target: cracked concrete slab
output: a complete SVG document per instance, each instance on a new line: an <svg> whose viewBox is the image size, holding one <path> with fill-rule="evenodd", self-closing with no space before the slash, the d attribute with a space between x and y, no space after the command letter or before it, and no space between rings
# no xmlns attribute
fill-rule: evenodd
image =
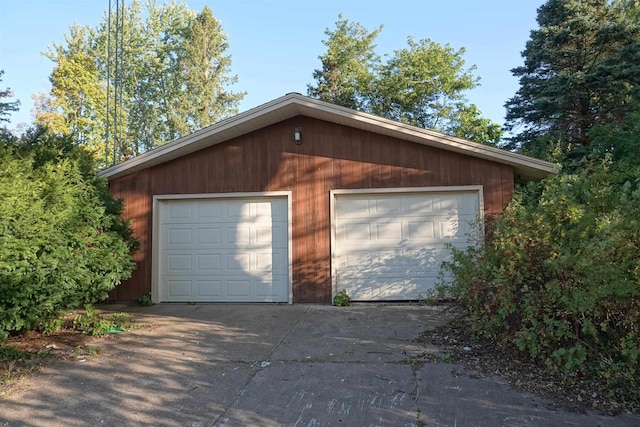
<svg viewBox="0 0 640 427"><path fill-rule="evenodd" d="M239 397L219 421L220 425L231 426L254 425L289 425L302 426L325 425L329 426L342 425L348 426L361 425L416 425L416 404L412 396L416 385L410 367L406 365L339 362L335 363L321 362L277 362L267 368L258 372Z"/></svg>
<svg viewBox="0 0 640 427"><path fill-rule="evenodd" d="M544 399L527 393L515 392L503 379L497 378L490 379L477 377L459 364L428 364L419 369L416 373L418 384L417 406L421 413L420 418L424 425L433 426L511 426L629 426L640 425L640 417L624 415L617 417L602 416L593 414L577 414L547 409L550 403Z"/></svg>
<svg viewBox="0 0 640 427"><path fill-rule="evenodd" d="M164 304L155 306L126 308L134 318L150 326L91 343L101 351L84 362L74 359L53 364L14 385L14 392L0 400L0 426L152 425L161 426L303 425L308 426L334 425L525 426L567 425L596 426L601 425L640 426L640 417L633 415L608 417L591 414L576 414L548 409L548 402L534 396L516 392L499 379L478 379L455 364L408 364L413 355L432 350L413 341L423 330L436 327L449 320L450 313L442 308L414 305L360 305L344 308L317 305ZM124 308L106 306L118 312Z"/></svg>

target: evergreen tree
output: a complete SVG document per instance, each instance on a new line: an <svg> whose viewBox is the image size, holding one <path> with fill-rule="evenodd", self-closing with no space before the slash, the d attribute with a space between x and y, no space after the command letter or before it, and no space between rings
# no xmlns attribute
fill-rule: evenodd
<svg viewBox="0 0 640 427"><path fill-rule="evenodd" d="M16 101L6 102L0 101L0 122L8 122L10 113L14 111L18 111L19 109L20 102ZM13 97L13 93L10 88L3 89L5 90L0 89L0 100L4 98L9 98ZM0 82L2 81L2 77L4 73L4 70L0 70Z"/></svg>
<svg viewBox="0 0 640 427"><path fill-rule="evenodd" d="M220 117L237 112L236 106L244 94L233 93L223 89L229 85L237 82L237 76L230 76L231 68L231 56L224 53L228 47L228 38L223 32L220 22L215 19L211 10L205 6L189 29L188 34L182 41L182 51L184 55L180 63L181 67L180 71L185 83L183 90L175 109L182 112L179 116L188 118L179 122L190 132L200 128L205 123L211 123Z"/></svg>
<svg viewBox="0 0 640 427"><path fill-rule="evenodd" d="M19 137L0 133L0 342L9 334L34 329L55 317L63 310L104 300L110 290L129 277L134 267L131 255L138 247L128 223L121 219L123 204L112 197L104 179L97 177L94 162L90 153L66 136L56 135L43 128L31 128Z"/></svg>
<svg viewBox="0 0 640 427"><path fill-rule="evenodd" d="M621 121L630 111L637 110L640 105L640 27L637 2L627 0L612 2L605 0L549 0L538 9L538 29L533 31L523 53L524 65L511 70L520 80L520 89L507 103L507 129L514 131L521 127L521 131L509 142L507 148L521 147L526 153L548 158L554 149L562 155L576 155L588 153L592 139L590 131L594 125Z"/></svg>

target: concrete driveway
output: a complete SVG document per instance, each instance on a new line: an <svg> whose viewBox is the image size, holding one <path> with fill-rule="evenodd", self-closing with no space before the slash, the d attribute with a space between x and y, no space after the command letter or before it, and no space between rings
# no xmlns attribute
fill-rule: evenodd
<svg viewBox="0 0 640 427"><path fill-rule="evenodd" d="M19 391L0 401L0 425L52 426L107 425L201 426L272 425L317 426L559 426L640 426L640 417L629 415L611 417L546 410L547 402L534 396L516 392L499 380L476 379L459 365L439 363L416 366L405 362L426 349L413 341L423 330L441 325L449 316L443 308L424 306L388 306L366 305L343 308L314 305L251 305L165 304L146 308L127 308L139 322L153 325L95 343L101 352L82 361L71 360L53 364L20 384Z"/></svg>

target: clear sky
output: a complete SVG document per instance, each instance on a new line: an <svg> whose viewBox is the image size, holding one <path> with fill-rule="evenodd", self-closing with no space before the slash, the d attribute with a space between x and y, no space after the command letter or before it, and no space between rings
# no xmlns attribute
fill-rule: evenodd
<svg viewBox="0 0 640 427"><path fill-rule="evenodd" d="M442 44L449 44L454 48L466 47L464 58L468 66L477 65L475 74L481 78L481 86L468 93L468 100L477 105L485 116L500 124L504 121L504 103L518 90L518 81L510 74L510 69L522 64L521 53L532 29L536 28L536 11L544 0L185 0L189 7L198 11L208 4L229 38L233 72L239 77L233 90L249 92L240 105L241 112L291 92L306 94L306 85L312 82L312 71L320 66L319 56L324 52L325 28L333 28L340 12L349 20L359 22L371 30L382 24L384 28L377 40L379 54L384 54L405 47L408 35L418 39L428 38ZM32 93L49 91L49 77L54 63L40 54L55 42L61 43L71 23L96 26L108 6L108 0L2 0L0 7L0 69L6 70L0 88L11 87L21 103L20 113L13 113L10 129L21 123L32 123Z"/></svg>

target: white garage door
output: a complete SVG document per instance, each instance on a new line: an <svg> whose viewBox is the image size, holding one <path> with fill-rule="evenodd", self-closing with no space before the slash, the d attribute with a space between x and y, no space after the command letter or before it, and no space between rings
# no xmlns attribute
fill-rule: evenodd
<svg viewBox="0 0 640 427"><path fill-rule="evenodd" d="M236 198L169 200L161 200L158 204L159 241L158 250L158 300L162 302L287 302L289 293L288 266L288 202L286 197L263 197L259 198Z"/></svg>
<svg viewBox="0 0 640 427"><path fill-rule="evenodd" d="M334 209L335 230L333 259L336 291L345 289L353 300L416 300L427 296L437 282L441 263L451 256L445 244L450 243L459 248L468 246L469 236L476 228L480 208L479 195L477 191L364 194L336 194Z"/></svg>

